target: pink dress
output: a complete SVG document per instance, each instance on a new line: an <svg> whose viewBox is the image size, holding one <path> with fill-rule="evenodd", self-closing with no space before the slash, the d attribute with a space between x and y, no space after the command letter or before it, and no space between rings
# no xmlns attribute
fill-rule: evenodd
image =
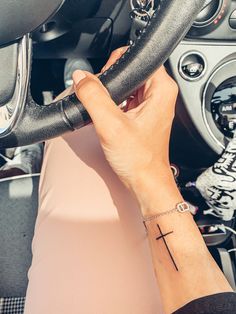
<svg viewBox="0 0 236 314"><path fill-rule="evenodd" d="M33 261L29 273L29 283L25 310L25 314L159 314L163 313L160 301L160 297L152 265L151 256L145 231L137 203L119 180L106 162L93 127L89 126L81 130L51 141L46 144L45 157L42 172L40 188L40 203L33 244Z"/></svg>

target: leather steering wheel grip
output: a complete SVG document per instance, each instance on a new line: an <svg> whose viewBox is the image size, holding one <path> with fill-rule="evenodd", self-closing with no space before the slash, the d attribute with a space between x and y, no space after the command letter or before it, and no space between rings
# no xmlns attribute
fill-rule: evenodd
<svg viewBox="0 0 236 314"><path fill-rule="evenodd" d="M206 0L161 0L156 12L145 29L140 37L115 64L102 75L101 74L100 79L109 92L114 101L118 104L125 100L136 89L158 68L166 61L174 49L190 28L203 5ZM20 146L42 141L59 136L66 132L81 128L91 122L89 115L74 94L53 103L47 106L39 106L33 100L28 90L28 99L18 119L10 133L0 138L0 147L7 147Z"/></svg>

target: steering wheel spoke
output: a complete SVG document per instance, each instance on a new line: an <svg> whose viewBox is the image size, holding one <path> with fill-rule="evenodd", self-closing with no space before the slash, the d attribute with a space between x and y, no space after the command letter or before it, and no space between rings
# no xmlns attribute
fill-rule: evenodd
<svg viewBox="0 0 236 314"><path fill-rule="evenodd" d="M6 64L2 64L1 69L11 66L10 72L5 71L5 75L2 79L7 81L5 81L6 87L3 83L3 88L7 88L2 99L0 110L0 139L8 135L14 128L25 107L29 86L29 81L31 69L31 40L29 35L25 35L22 39L15 43L10 46L6 47L0 49L1 58L0 62ZM2 94L5 91L1 90Z"/></svg>

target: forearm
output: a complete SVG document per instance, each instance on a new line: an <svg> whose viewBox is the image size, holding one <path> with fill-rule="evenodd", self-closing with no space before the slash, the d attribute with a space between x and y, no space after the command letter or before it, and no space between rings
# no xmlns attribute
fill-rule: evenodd
<svg viewBox="0 0 236 314"><path fill-rule="evenodd" d="M154 266L158 284L160 288L164 306L166 313L171 313L191 301L200 297L222 292L232 291L228 283L220 270L208 251L200 233L190 213L180 213L176 212L169 215L162 216L156 219L146 223L148 237L152 253ZM157 179L155 184L152 186L152 179L149 175L148 183L145 189L145 181L143 181L142 186L143 193L139 190L138 199L144 216L155 215L170 210L183 200L171 176L167 176L164 180ZM153 177L153 183L155 182Z"/></svg>
<svg viewBox="0 0 236 314"><path fill-rule="evenodd" d="M113 169L125 185L134 192L139 202L144 216L157 214L172 209L182 200L169 169L169 156L168 149L172 123L175 111L175 103L178 92L177 84L166 74L165 68L161 68L142 86L128 102L126 112L122 112L111 99L99 80L90 74L79 71L75 72L74 79L76 93L90 115L93 121L106 158ZM212 259L190 214L181 214L174 213L158 219L147 226L157 278L162 294L165 307L167 314L195 298L217 292L230 291L229 286L215 263ZM161 232L168 234L161 237Z"/></svg>

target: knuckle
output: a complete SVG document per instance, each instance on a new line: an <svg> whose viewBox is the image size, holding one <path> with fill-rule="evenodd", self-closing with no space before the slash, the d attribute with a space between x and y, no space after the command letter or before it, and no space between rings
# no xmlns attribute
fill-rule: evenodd
<svg viewBox="0 0 236 314"><path fill-rule="evenodd" d="M174 81L171 77L171 83L170 81L171 89L173 90L173 94L174 93L177 95L179 91L179 87L175 80Z"/></svg>
<svg viewBox="0 0 236 314"><path fill-rule="evenodd" d="M167 106L166 108L168 111L171 122L173 120L175 116L176 106L176 102L179 91L179 89L178 84L174 81L176 80L172 79L168 74L168 76L166 84L167 90L166 90L168 97L167 96L168 101L167 102Z"/></svg>
<svg viewBox="0 0 236 314"><path fill-rule="evenodd" d="M127 126L123 119L117 118L113 118L112 121L112 127L108 130L110 131L105 133L100 134L100 136L102 139L102 140L104 143L114 141L112 140L122 137L124 137L126 133L127 135Z"/></svg>
<svg viewBox="0 0 236 314"><path fill-rule="evenodd" d="M114 131L119 133L123 131L124 130L126 125L121 117L120 116L118 117L117 118L113 120L113 129Z"/></svg>
<svg viewBox="0 0 236 314"><path fill-rule="evenodd" d="M112 133L118 135L122 137L125 135L123 134L127 134L129 127L129 123L128 125L126 117L122 116L116 116L118 117L114 118L112 123L113 127Z"/></svg>
<svg viewBox="0 0 236 314"><path fill-rule="evenodd" d="M167 79L168 87L170 90L171 91L174 93L178 93L179 89L178 85L174 79L168 74L167 75Z"/></svg>
<svg viewBox="0 0 236 314"><path fill-rule="evenodd" d="M82 101L84 97L89 98L93 95L98 91L99 86L98 81L97 83L94 79L88 78L84 80L77 86L77 93L79 97L80 97Z"/></svg>
<svg viewBox="0 0 236 314"><path fill-rule="evenodd" d="M169 111L169 115L171 120L173 120L175 118L176 110L176 103L177 102L174 101L170 102Z"/></svg>

